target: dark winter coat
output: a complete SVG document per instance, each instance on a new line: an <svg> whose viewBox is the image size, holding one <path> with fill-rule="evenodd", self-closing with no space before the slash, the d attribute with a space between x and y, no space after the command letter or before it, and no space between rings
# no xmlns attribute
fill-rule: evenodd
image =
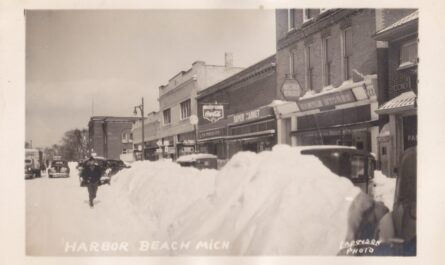
<svg viewBox="0 0 445 265"><path fill-rule="evenodd" d="M101 168L97 165L91 166L87 163L83 169L82 172L82 177L86 182L87 183L99 183L101 178L102 172Z"/></svg>

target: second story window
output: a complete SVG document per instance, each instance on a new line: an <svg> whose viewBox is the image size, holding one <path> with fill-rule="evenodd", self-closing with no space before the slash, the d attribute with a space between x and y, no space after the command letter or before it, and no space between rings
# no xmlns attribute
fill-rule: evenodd
<svg viewBox="0 0 445 265"><path fill-rule="evenodd" d="M288 9L288 31L290 31L294 29L295 29L295 9Z"/></svg>
<svg viewBox="0 0 445 265"><path fill-rule="evenodd" d="M170 109L166 109L163 111L163 115L164 125L172 123L171 122L171 111Z"/></svg>
<svg viewBox="0 0 445 265"><path fill-rule="evenodd" d="M303 22L309 21L311 20L320 14L320 9L303 9Z"/></svg>
<svg viewBox="0 0 445 265"><path fill-rule="evenodd" d="M323 58L324 64L324 85L327 86L332 84L332 77L333 79L332 70L332 66L334 50L333 49L333 38L326 38L323 40L324 50L324 54Z"/></svg>
<svg viewBox="0 0 445 265"><path fill-rule="evenodd" d="M417 41L412 41L402 45L400 49L400 62L399 66L400 68L407 67L417 64L418 50L417 45Z"/></svg>
<svg viewBox="0 0 445 265"><path fill-rule="evenodd" d="M309 44L306 48L305 59L306 57L306 88L309 90L313 90L314 88L314 64L315 60L314 59L314 47L310 45Z"/></svg>
<svg viewBox="0 0 445 265"><path fill-rule="evenodd" d="M189 99L185 101L181 103L180 102L181 114L181 120L188 118L191 114L191 100Z"/></svg>
<svg viewBox="0 0 445 265"><path fill-rule="evenodd" d="M351 26L343 31L343 70L344 80L348 80L352 78L352 68L351 61L353 48L352 45L352 31Z"/></svg>

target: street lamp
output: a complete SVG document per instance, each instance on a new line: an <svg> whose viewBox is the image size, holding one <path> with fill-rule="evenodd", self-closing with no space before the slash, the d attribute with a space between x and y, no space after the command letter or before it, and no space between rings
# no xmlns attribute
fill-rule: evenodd
<svg viewBox="0 0 445 265"><path fill-rule="evenodd" d="M138 105L134 107L134 115L137 115L137 109L139 109L141 113L142 132L142 160L145 160L145 151L144 153L145 145L144 128L144 99L142 96L142 101L141 105Z"/></svg>

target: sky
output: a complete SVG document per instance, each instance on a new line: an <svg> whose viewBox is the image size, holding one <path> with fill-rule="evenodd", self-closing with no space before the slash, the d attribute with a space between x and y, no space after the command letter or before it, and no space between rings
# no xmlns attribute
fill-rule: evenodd
<svg viewBox="0 0 445 265"><path fill-rule="evenodd" d="M275 53L276 49L275 24L275 12L271 10L34 10L26 12L26 141L32 141L33 147L43 147L59 143L66 131L77 128L87 128L89 119L92 115L133 116L134 106L139 105L144 96L146 113L158 110L158 88L179 72L190 68L194 61L201 60L214 65L224 65L224 52L232 52L235 66L247 67Z"/></svg>

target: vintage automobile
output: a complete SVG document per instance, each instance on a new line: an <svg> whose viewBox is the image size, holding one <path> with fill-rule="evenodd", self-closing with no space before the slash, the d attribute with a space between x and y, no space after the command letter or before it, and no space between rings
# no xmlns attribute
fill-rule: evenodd
<svg viewBox="0 0 445 265"><path fill-rule="evenodd" d="M34 163L32 159L25 159L25 164L24 168L25 172L25 179L34 178L36 175L35 171L32 169L34 168L33 163Z"/></svg>
<svg viewBox="0 0 445 265"><path fill-rule="evenodd" d="M125 168L130 168L130 166L126 164L121 160L112 159L108 159L107 162L107 175L110 177L114 175L121 170Z"/></svg>
<svg viewBox="0 0 445 265"><path fill-rule="evenodd" d="M331 145L327 145L325 146L308 146L302 148L301 154L306 155L311 155L315 156L329 169L336 175L348 178L352 183L363 191L373 197L374 184L373 181L376 162L374 155L364 150L359 150L354 147Z"/></svg>
<svg viewBox="0 0 445 265"><path fill-rule="evenodd" d="M179 157L176 161L179 164L184 167L194 167L200 169L216 169L218 168L217 163L217 156L211 154L203 153L193 153L195 154L190 154Z"/></svg>
<svg viewBox="0 0 445 265"><path fill-rule="evenodd" d="M49 178L60 177L69 177L70 171L67 161L63 160L59 159L61 160L53 160L51 163L51 164L48 169L48 176Z"/></svg>

